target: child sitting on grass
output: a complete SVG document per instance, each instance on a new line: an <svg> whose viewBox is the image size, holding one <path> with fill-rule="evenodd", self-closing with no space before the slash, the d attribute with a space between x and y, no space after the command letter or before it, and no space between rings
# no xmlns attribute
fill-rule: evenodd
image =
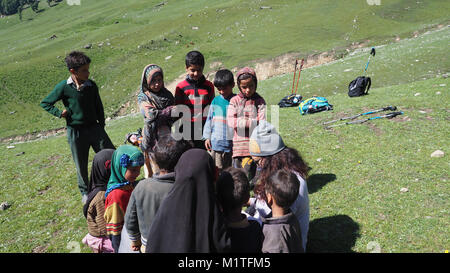
<svg viewBox="0 0 450 273"><path fill-rule="evenodd" d="M291 206L297 198L300 185L296 175L288 171L283 170L279 170L267 180L265 187L267 203L271 208L273 215L269 218L263 218L263 229L264 239L262 249L262 253L303 253L302 239L300 227L299 223L296 217L290 209Z"/></svg>
<svg viewBox="0 0 450 273"><path fill-rule="evenodd" d="M216 71L214 82L214 85L217 89L220 95L214 98L211 104L203 131L203 137L205 140L205 147L210 153L216 166L218 167L219 171L231 166L232 154L232 144L233 130L226 123L227 111L230 101L235 95L233 92L233 88L235 85L232 72L226 69Z"/></svg>
<svg viewBox="0 0 450 273"><path fill-rule="evenodd" d="M105 212L106 230L109 237L111 239L114 250L117 253L119 249L121 238L121 234L124 223L124 218L129 199L133 190L135 181L140 174L140 170L144 163L144 156L137 147L129 145L122 145L113 154L111 162L111 174L105 194Z"/></svg>
<svg viewBox="0 0 450 273"><path fill-rule="evenodd" d="M216 184L217 190L217 196L227 222L227 229L231 239L231 252L236 253L261 253L263 237L261 226L256 220L247 220L247 216L241 213L243 205L246 204L250 196L250 188L248 179L243 169L229 168L222 172Z"/></svg>
<svg viewBox="0 0 450 273"><path fill-rule="evenodd" d="M171 92L164 87L163 72L159 66L152 64L145 66L142 75L140 92L138 95L138 102L141 113L144 117L145 125L144 123L143 140L141 148L144 153L145 159L144 172L145 170L145 178L151 177L153 173L152 166L151 152L156 140L163 135L170 134L170 127L171 125L169 121L170 112L174 103L174 97Z"/></svg>

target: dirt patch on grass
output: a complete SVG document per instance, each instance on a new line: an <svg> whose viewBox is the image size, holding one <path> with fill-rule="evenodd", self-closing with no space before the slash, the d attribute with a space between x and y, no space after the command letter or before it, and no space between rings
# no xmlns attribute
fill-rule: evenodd
<svg viewBox="0 0 450 273"><path fill-rule="evenodd" d="M34 248L33 247L32 253L45 253L48 248L48 246L38 246Z"/></svg>
<svg viewBox="0 0 450 273"><path fill-rule="evenodd" d="M58 128L50 130L39 132L35 132L27 134L21 135L12 136L3 138L0 138L0 143L17 143L17 144L31 141L41 139L47 138L53 136L66 134L67 129L64 127L60 127L62 128Z"/></svg>
<svg viewBox="0 0 450 273"><path fill-rule="evenodd" d="M374 132L376 136L381 136L383 133L383 131L374 124L372 123L368 123L368 127Z"/></svg>

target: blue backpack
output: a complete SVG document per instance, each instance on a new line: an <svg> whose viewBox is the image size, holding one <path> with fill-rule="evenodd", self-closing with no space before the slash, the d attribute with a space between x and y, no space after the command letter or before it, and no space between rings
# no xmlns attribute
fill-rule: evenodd
<svg viewBox="0 0 450 273"><path fill-rule="evenodd" d="M314 97L301 101L301 102L299 106L300 113L303 115L308 114L316 113L316 112L332 110L333 106L329 103L327 99L323 97Z"/></svg>

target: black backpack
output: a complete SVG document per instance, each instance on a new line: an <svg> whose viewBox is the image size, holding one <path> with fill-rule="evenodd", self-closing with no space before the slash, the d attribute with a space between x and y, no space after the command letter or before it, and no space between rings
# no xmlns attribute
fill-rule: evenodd
<svg viewBox="0 0 450 273"><path fill-rule="evenodd" d="M293 94L285 96L283 99L282 98L278 104L280 108L287 107L291 107L298 106L300 103L302 99L302 96L300 95L294 94Z"/></svg>
<svg viewBox="0 0 450 273"><path fill-rule="evenodd" d="M355 97L360 96L367 95L371 85L371 78L369 77L361 76L359 77L358 77L349 84L348 89L349 89L348 93L349 97Z"/></svg>

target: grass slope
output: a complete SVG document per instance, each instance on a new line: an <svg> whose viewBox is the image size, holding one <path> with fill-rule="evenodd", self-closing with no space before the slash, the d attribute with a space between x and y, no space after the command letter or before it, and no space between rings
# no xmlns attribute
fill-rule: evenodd
<svg viewBox="0 0 450 273"><path fill-rule="evenodd" d="M441 76L449 67L442 48L448 43L449 28L419 37L380 47L369 68L374 84L368 96L349 99L346 86L367 60L367 51L357 52L339 61L303 70L300 91L306 98L314 94L325 95L334 106L334 110L301 117L297 108L280 109L280 132L286 144L299 150L312 169L308 181L311 215L308 250L315 252L370 252L378 245L381 252L444 252L449 246L448 232L449 168L447 154L442 158L431 158L429 154L438 149L448 153L450 146L447 139L450 132L448 124L450 110L445 102L449 101L448 79ZM0 172L0 180L5 182L0 185L1 201L8 201L12 206L8 210L0 211L0 252L64 252L75 251L90 252L79 243L87 231L76 182L76 175L66 137L60 136L28 143L16 144L14 149L7 149L5 144L0 146L3 153L0 164L7 167ZM405 114L390 120L384 119L368 122L362 125L348 125L325 131L320 124L327 120L380 108L388 105L396 105ZM276 104L289 90L292 84L292 75L282 75L258 83L258 91L270 105ZM137 115L110 121L105 128L115 144L120 146L125 134L142 126L142 118ZM408 192L401 192L401 188L407 188ZM350 68L355 70L342 72Z"/></svg>
<svg viewBox="0 0 450 273"><path fill-rule="evenodd" d="M136 91L142 68L149 63L158 63L164 68L167 83L178 76L184 71L184 56L188 50L197 49L203 52L207 60L207 72L212 62L221 62L224 67L240 66L257 59L267 59L289 52L297 52L301 56L332 50L345 54L345 48L356 42L365 42L372 46L383 44L397 37L409 37L413 32L425 30L438 24L447 24L450 2L443 0L430 1L394 0L379 6L370 6L364 1L313 1L309 0L295 1L169 1L164 5L155 7L160 1L148 1L126 0L122 1L86 0L79 6L67 6L64 1L52 9L42 4L43 12L34 15L29 9L24 12L22 23L17 16L0 18L0 137L36 132L65 126L64 121L50 116L37 105L50 92L56 83L68 77L63 61L65 55L72 50L79 49L90 42L93 46L91 50L85 50L92 59L91 74L99 86L107 115L114 113ZM272 9L259 9L269 5ZM54 33L58 38L49 39Z"/></svg>

